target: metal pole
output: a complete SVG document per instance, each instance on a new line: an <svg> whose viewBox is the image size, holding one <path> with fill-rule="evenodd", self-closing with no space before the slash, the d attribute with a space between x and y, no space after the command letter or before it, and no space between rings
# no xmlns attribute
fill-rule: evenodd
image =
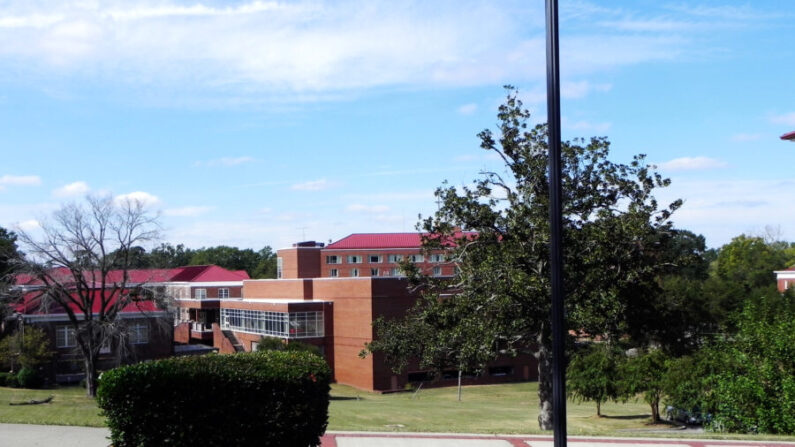
<svg viewBox="0 0 795 447"><path fill-rule="evenodd" d="M552 310L551 314L553 377L553 430L555 447L566 447L566 409L564 340L565 334L563 280L561 185L561 153L559 56L558 33L558 0L546 0L547 86L549 178L550 200L550 253Z"/></svg>

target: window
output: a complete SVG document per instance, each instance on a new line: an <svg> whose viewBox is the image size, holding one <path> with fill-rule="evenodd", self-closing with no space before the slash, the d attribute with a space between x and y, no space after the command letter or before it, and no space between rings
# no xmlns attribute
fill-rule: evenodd
<svg viewBox="0 0 795 447"><path fill-rule="evenodd" d="M330 269L329 274L330 277L338 277L338 269Z"/></svg>
<svg viewBox="0 0 795 447"><path fill-rule="evenodd" d="M258 350L259 343L254 341L252 341L251 344L251 351L254 352Z"/></svg>
<svg viewBox="0 0 795 447"><path fill-rule="evenodd" d="M381 263L383 258L382 257L381 255L369 255L368 257L369 263Z"/></svg>
<svg viewBox="0 0 795 447"><path fill-rule="evenodd" d="M362 260L364 258L360 255L348 255L347 258L347 262L350 263L362 263Z"/></svg>
<svg viewBox="0 0 795 447"><path fill-rule="evenodd" d="M281 257L277 257L277 278L282 278L283 262L283 258Z"/></svg>
<svg viewBox="0 0 795 447"><path fill-rule="evenodd" d="M56 348L68 348L77 346L75 335L75 331L73 327L67 326L56 326Z"/></svg>
<svg viewBox="0 0 795 447"><path fill-rule="evenodd" d="M318 337L324 336L324 316L322 311L302 312L277 312L221 308L221 325L222 329L283 338L295 338Z"/></svg>
<svg viewBox="0 0 795 447"><path fill-rule="evenodd" d="M343 259L339 256L333 255L328 255L330 256L326 256L326 263L329 264L341 264Z"/></svg>
<svg viewBox="0 0 795 447"><path fill-rule="evenodd" d="M219 288L218 291L218 298L221 299L225 299L229 298L229 289L227 288Z"/></svg>
<svg viewBox="0 0 795 447"><path fill-rule="evenodd" d="M104 340L100 348L99 354L110 354L111 352L111 340L109 339L105 339L107 340Z"/></svg>
<svg viewBox="0 0 795 447"><path fill-rule="evenodd" d="M434 266L433 269L433 276L441 276L442 274L442 268L439 266Z"/></svg>
<svg viewBox="0 0 795 447"><path fill-rule="evenodd" d="M420 254L416 254L412 255L409 255L408 257L409 261L413 262L414 263L423 262L424 258L424 256Z"/></svg>
<svg viewBox="0 0 795 447"><path fill-rule="evenodd" d="M431 254L429 260L433 263L438 263L445 262L445 256L442 254Z"/></svg>
<svg viewBox="0 0 795 447"><path fill-rule="evenodd" d="M395 267L391 269L390 276L402 276L402 273L400 269L401 268Z"/></svg>
<svg viewBox="0 0 795 447"><path fill-rule="evenodd" d="M514 370L513 366L499 366L495 367L489 367L489 376L510 376L514 375Z"/></svg>
<svg viewBox="0 0 795 447"><path fill-rule="evenodd" d="M403 256L402 255L392 254L393 255L388 255L388 262L393 263L398 263L402 261L403 260Z"/></svg>
<svg viewBox="0 0 795 447"><path fill-rule="evenodd" d="M131 344L145 344L149 342L149 328L147 324L141 323L132 324L129 328L129 339Z"/></svg>
<svg viewBox="0 0 795 447"><path fill-rule="evenodd" d="M370 271L370 275L374 277L380 276L379 275L379 269L377 268L371 268Z"/></svg>
<svg viewBox="0 0 795 447"><path fill-rule="evenodd" d="M201 299L199 300L205 299L207 298L206 289L202 288L199 288L195 289L194 294L195 299Z"/></svg>
<svg viewBox="0 0 795 447"><path fill-rule="evenodd" d="M359 270L357 268L353 268L352 270L351 268L350 276L353 277L358 277L359 275Z"/></svg>

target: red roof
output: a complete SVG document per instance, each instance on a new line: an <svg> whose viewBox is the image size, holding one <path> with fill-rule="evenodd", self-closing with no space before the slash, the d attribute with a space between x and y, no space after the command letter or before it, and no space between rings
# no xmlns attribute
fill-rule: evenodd
<svg viewBox="0 0 795 447"><path fill-rule="evenodd" d="M795 131L793 131L783 135L780 137L782 140L786 140L795 141Z"/></svg>
<svg viewBox="0 0 795 447"><path fill-rule="evenodd" d="M131 286L137 284L169 282L207 282L240 281L250 278L246 271L233 271L214 265L203 265L201 266L189 266L170 269L136 269L127 271L128 277L127 283ZM24 295L22 302L13 305L15 311L27 314L41 314L46 312L39 308L40 301L39 296L40 292L31 292ZM158 310L153 301L136 301L128 304L123 308L121 312L149 312ZM71 271L62 267L54 269L49 273L65 284L72 279ZM31 275L16 275L16 285L37 286L43 284ZM108 273L105 284L110 288L115 283L121 283L123 278L123 270L116 270ZM100 292L99 273L96 278L91 278L92 272L85 272L84 275L88 283L94 282L95 289L92 293L98 296ZM93 303L93 311L98 313L101 299L97 296ZM46 313L64 313L63 309L54 307L49 309ZM78 311L75 305L71 305L72 310ZM116 300L113 296L110 301Z"/></svg>
<svg viewBox="0 0 795 447"><path fill-rule="evenodd" d="M352 234L340 240L326 246L326 249L375 249L398 248L413 248L417 249L421 248L421 241L422 233L362 233L358 234ZM476 235L474 232L456 232L453 238L459 238L465 235L470 236Z"/></svg>

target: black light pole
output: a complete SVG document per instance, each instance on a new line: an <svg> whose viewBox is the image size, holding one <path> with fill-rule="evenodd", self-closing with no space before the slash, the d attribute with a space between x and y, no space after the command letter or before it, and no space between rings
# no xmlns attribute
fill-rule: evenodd
<svg viewBox="0 0 795 447"><path fill-rule="evenodd" d="M551 316L553 375L553 419L554 447L563 447L567 446L566 433L566 409L564 339L565 335L563 280L561 186L561 153L559 55L558 34L558 0L546 0L547 85L549 180L550 202L550 254L552 311Z"/></svg>

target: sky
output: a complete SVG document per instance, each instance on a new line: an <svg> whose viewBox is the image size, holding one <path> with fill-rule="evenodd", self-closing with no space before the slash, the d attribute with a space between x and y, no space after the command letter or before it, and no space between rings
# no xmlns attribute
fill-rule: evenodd
<svg viewBox="0 0 795 447"><path fill-rule="evenodd" d="M63 204L81 200L88 194L135 198L146 202L163 224L163 241L195 248L224 244L246 248L282 248L300 240L334 241L353 233L414 231L419 215L428 216L438 207L432 192L446 180L453 185L468 184L484 170L500 170L500 161L479 147L478 131L496 126L496 109L506 96L502 85L515 85L534 122L546 121L544 0L440 1L184 1L0 0L0 227L36 232L39 224ZM613 162L629 162L634 154L643 153L673 184L656 194L661 203L683 198L684 206L672 217L676 226L704 235L709 247L719 247L738 235L771 233L795 242L795 210L791 196L795 182L795 144L778 138L795 129L795 13L789 1L560 0L561 63L563 139L608 136Z"/></svg>

